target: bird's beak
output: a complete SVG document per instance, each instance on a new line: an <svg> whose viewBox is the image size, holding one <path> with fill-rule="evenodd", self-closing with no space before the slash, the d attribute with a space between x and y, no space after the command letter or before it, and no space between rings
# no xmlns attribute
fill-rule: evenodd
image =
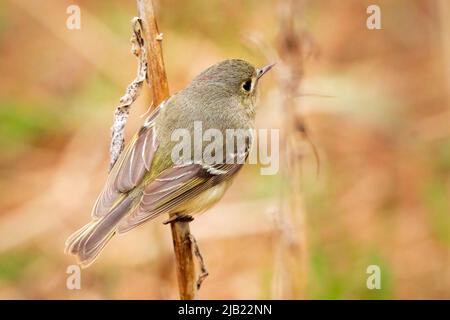
<svg viewBox="0 0 450 320"><path fill-rule="evenodd" d="M272 63L272 64L267 65L261 68L257 69L257 79L261 78L264 74L268 72L275 64L276 63Z"/></svg>

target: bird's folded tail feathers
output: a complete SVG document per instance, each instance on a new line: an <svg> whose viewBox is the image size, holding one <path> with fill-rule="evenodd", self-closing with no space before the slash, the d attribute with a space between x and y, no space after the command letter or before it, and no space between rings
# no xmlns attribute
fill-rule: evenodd
<svg viewBox="0 0 450 320"><path fill-rule="evenodd" d="M131 208L133 204L133 199L126 197L105 216L91 221L91 222L84 226L69 237L66 242L65 253L76 255L78 259L78 263L83 267L89 266L95 259L111 238L116 233L118 224Z"/></svg>

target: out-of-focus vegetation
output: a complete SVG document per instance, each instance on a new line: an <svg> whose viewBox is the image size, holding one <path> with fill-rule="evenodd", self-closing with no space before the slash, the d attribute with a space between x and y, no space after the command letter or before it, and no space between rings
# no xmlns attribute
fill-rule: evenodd
<svg viewBox="0 0 450 320"><path fill-rule="evenodd" d="M368 1L305 1L297 26L306 32L314 54L305 61L305 72L298 102L298 113L304 116L320 154L321 172L318 178L313 155L306 146L302 166L302 194L307 238L307 298L330 299L450 298L450 28L450 7L446 0L377 1L382 11L382 30L367 30L366 23ZM75 1L81 8L81 30L68 30L65 25L67 6L73 2L50 0L35 1L6 0L0 6L0 298L178 298L169 228L162 225L160 219L113 240L95 264L82 272L82 290L66 290L66 268L75 261L63 253L64 241L69 234L88 220L91 207L106 177L108 160L109 132L113 111L126 86L135 75L136 62L129 50L130 20L137 13L133 1ZM261 176L257 167L249 166L243 171L220 203L192 224L210 273L199 294L199 298L277 298L274 282L276 275L274 247L277 240L272 215L279 204L280 190L287 178L282 176ZM157 2L159 26L164 35L163 47L171 92L179 91L201 70L222 59L240 57L261 65L267 62L265 56L275 56L278 33L278 1L185 1L166 0ZM281 128L283 108L275 72L264 80L256 124L262 128ZM134 107L127 129L128 135L137 129L151 100L145 93ZM382 271L382 290L367 290L366 267L378 264ZM258 39L264 50L250 39Z"/></svg>

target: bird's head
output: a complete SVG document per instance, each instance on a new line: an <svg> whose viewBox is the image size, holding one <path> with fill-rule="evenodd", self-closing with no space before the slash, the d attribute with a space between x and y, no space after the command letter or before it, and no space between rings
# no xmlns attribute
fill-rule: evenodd
<svg viewBox="0 0 450 320"><path fill-rule="evenodd" d="M193 81L191 85L204 87L207 91L205 94L209 94L207 90L215 92L210 92L211 95L228 95L237 96L245 104L249 104L253 105L256 101L258 85L259 81L263 75L267 73L275 64L270 64L260 68L256 68L251 64L244 60L238 59L230 59L218 63L210 67L197 76Z"/></svg>

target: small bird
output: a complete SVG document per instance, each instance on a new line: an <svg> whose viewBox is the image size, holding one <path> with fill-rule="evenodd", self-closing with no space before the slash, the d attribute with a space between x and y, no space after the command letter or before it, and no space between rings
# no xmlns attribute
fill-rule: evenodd
<svg viewBox="0 0 450 320"><path fill-rule="evenodd" d="M194 141L190 158L183 158L183 162L174 163L172 152L177 142L171 138L175 129L184 129L193 135L195 122L201 122L203 130L216 129L225 135L226 129L239 129L250 130L254 127L255 111L259 79L274 66L274 63L258 69L247 62L239 59L230 59L218 63L208 68L197 76L187 87L162 102L147 118L144 124L127 145L110 172L105 185L92 210L92 221L67 238L65 252L77 256L78 263L83 267L89 266L96 258L112 236L126 232L164 213L169 214L168 224L178 220L191 221L193 215L203 212L217 202L223 195L238 171L243 167L243 162L225 160L214 163L194 159ZM243 152L233 151L231 157L237 159L243 154L247 158L252 143L251 138L246 140Z"/></svg>

